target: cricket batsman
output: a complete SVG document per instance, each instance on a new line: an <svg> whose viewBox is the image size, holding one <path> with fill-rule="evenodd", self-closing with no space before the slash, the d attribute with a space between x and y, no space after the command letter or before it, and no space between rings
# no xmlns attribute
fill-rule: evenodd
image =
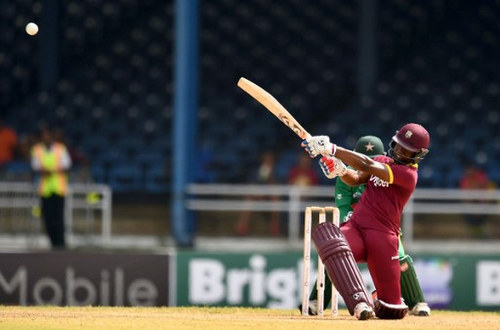
<svg viewBox="0 0 500 330"><path fill-rule="evenodd" d="M382 155L373 158L332 144L327 136L313 136L303 140L302 145L312 158L322 155L320 165L326 176L332 179L338 176L349 186L367 185L350 218L340 229L327 221L313 228L312 237L329 277L343 298L351 315L355 315L358 319L363 320L376 316L383 319L403 319L408 311L408 306L401 300L401 270L399 256L399 241L402 211L416 187L418 176L418 163L429 153L430 136L426 129L419 124L411 123L401 127L392 138L389 147L388 156ZM376 295L373 301L366 293L356 262L366 262L376 289ZM353 168L347 168L345 164Z"/></svg>
<svg viewBox="0 0 500 330"><path fill-rule="evenodd" d="M410 314L418 316L430 316L430 309L424 298L413 264L411 257L405 254L400 235L398 252L401 270L401 291L404 302L408 305ZM350 186L341 180L337 178L335 186L335 202L340 214L340 220L341 224L347 222L351 216L355 207L366 187L365 183L358 186ZM358 139L355 146L354 151L368 156L372 159L386 154L381 139L375 136L367 135ZM315 284L309 298L309 315L317 315L317 290ZM331 299L331 282L328 276L325 276L324 309L326 309ZM327 168L322 169L328 172ZM323 162L319 164L323 166Z"/></svg>

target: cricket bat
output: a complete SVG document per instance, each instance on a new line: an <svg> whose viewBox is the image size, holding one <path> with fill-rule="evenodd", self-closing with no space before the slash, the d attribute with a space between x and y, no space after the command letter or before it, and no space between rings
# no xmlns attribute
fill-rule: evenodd
<svg viewBox="0 0 500 330"><path fill-rule="evenodd" d="M256 84L243 77L241 77L238 82L237 85L261 104L273 114L282 122L292 130L296 134L302 139L305 139L311 136L298 122L272 95L262 88Z"/></svg>

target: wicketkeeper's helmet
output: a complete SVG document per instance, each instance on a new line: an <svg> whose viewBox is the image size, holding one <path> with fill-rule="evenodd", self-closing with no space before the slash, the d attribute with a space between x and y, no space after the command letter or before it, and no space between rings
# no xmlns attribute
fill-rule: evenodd
<svg viewBox="0 0 500 330"><path fill-rule="evenodd" d="M381 155L385 155L384 146L383 148L383 143L380 138L370 135L360 137L356 143L354 151L364 154L372 158Z"/></svg>

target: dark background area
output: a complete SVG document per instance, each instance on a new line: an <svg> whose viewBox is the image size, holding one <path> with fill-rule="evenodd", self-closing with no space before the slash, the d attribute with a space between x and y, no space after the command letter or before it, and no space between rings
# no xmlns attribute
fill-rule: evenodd
<svg viewBox="0 0 500 330"><path fill-rule="evenodd" d="M261 152L270 149L277 153L279 181L286 184L288 169L297 162L300 140L264 109L236 87L237 78L244 76L268 90L313 134L327 134L339 145L352 148L359 135L374 134L388 143L395 130L407 122L419 122L427 128L431 136L431 152L421 165L419 187L457 188L465 164L472 163L484 169L498 185L500 177L499 96L500 90L499 75L500 1L416 1L404 0L378 1L376 12L375 50L376 76L367 94L360 93L359 30L361 18L357 1L304 0L272 1L201 0L200 5L199 103L198 124L195 182L252 183ZM25 147L33 142L37 127L46 124L59 128L72 152L74 165L71 178L73 182L97 182L111 185L118 204L131 206L131 202L167 205L171 182L174 42L174 2L146 0L108 1L57 1L57 34L51 45L42 43L44 26L40 24L40 34L30 37L23 28L29 21L40 22L46 1L13 0L0 2L0 109L6 124L16 131ZM2 181L31 180L26 154L19 152L17 159L2 169ZM57 73L56 79L47 83L47 71ZM56 58L52 68L42 60Z"/></svg>

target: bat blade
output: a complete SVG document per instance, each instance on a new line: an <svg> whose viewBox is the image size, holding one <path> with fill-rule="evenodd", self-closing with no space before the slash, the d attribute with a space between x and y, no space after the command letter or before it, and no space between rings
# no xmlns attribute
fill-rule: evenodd
<svg viewBox="0 0 500 330"><path fill-rule="evenodd" d="M302 139L305 139L311 135L298 123L298 122L286 109L283 105L282 105L269 93L258 85L243 77L241 77L238 82L237 85L261 104L273 114L282 122L292 130L296 134Z"/></svg>

